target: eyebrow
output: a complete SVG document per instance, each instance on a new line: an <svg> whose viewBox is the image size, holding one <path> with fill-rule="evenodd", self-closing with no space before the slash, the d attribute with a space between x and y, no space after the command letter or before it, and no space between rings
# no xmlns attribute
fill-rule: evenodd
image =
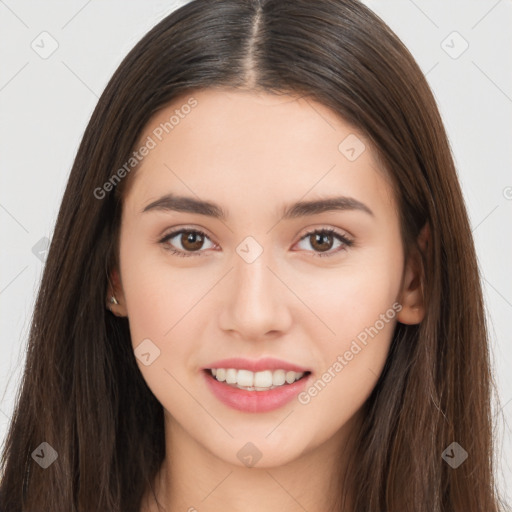
<svg viewBox="0 0 512 512"><path fill-rule="evenodd" d="M358 210L374 216L374 214L370 208L363 203L354 198L342 196L337 196L323 199L306 201L300 201L285 207L282 216L284 220L299 218L305 216L310 216L331 211ZM212 202L191 197L179 196L172 194L167 194L145 206L141 213L158 210L184 212L209 216L221 220L227 220L228 216L226 212L218 205Z"/></svg>

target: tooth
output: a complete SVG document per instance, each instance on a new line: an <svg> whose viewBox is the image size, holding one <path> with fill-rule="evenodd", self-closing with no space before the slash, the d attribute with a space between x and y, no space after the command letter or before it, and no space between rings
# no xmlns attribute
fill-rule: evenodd
<svg viewBox="0 0 512 512"><path fill-rule="evenodd" d="M293 371L288 371L286 374L285 378L287 383L290 384L292 384L295 380L296 373Z"/></svg>
<svg viewBox="0 0 512 512"><path fill-rule="evenodd" d="M281 370L275 370L272 375L272 384L275 386L282 385L286 382L285 375L285 371L280 369Z"/></svg>
<svg viewBox="0 0 512 512"><path fill-rule="evenodd" d="M238 370L237 381L238 386L251 387L254 385L254 374L252 371L241 369L242 370Z"/></svg>
<svg viewBox="0 0 512 512"><path fill-rule="evenodd" d="M226 370L226 383L231 384L236 384L237 382L237 370L231 368Z"/></svg>
<svg viewBox="0 0 512 512"><path fill-rule="evenodd" d="M254 373L254 372L244 369L239 370L231 368L212 368L210 373L220 382L225 382L230 385L251 391L263 391L286 384L291 384L303 377L304 372L286 371L282 369L273 370L266 370Z"/></svg>
<svg viewBox="0 0 512 512"><path fill-rule="evenodd" d="M269 369L264 371L254 373L254 387L257 388L266 388L272 386L272 373Z"/></svg>

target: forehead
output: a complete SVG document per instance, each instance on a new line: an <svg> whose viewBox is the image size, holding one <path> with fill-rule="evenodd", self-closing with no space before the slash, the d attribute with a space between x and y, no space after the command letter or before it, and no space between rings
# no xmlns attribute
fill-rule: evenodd
<svg viewBox="0 0 512 512"><path fill-rule="evenodd" d="M214 196L216 201L226 205L235 204L239 199L241 206L257 205L263 206L271 201L296 200L304 196L324 196L335 192L375 203L379 198L388 206L393 203L393 193L385 172L378 163L366 138L326 106L311 99L293 94L275 94L227 89L207 89L184 94L154 115L144 129L136 147L149 143L152 147L137 166L126 201L148 202L166 192L186 193L208 198Z"/></svg>

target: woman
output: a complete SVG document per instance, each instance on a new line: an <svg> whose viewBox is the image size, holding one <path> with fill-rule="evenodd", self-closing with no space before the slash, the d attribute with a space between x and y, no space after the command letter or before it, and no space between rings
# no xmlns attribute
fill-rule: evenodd
<svg viewBox="0 0 512 512"><path fill-rule="evenodd" d="M491 403L492 387L482 295L470 226L445 132L431 91L409 52L380 18L354 0L294 1L194 1L171 14L148 33L123 61L100 99L78 151L58 217L35 310L24 378L4 450L0 510L106 511L249 510L489 512L502 510L493 479Z"/></svg>

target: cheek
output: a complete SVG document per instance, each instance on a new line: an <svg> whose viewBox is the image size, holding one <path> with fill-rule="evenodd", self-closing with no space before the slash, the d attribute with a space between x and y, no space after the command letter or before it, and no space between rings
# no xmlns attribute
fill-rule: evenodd
<svg viewBox="0 0 512 512"><path fill-rule="evenodd" d="M321 353L322 364L305 390L298 395L297 411L303 419L302 428L306 431L316 431L320 428L322 437L327 440L356 415L373 391L385 365L396 323L396 312L391 303L371 301L359 309L357 315L350 314L350 310L339 314L337 323L333 324L337 337L325 337L318 348Z"/></svg>
<svg viewBox="0 0 512 512"><path fill-rule="evenodd" d="M308 324L315 324L318 329L309 335L312 340L318 339L320 333L327 342L329 348L335 347L341 351L348 343L367 328L374 325L393 305L399 296L403 266L402 255L389 246L375 244L375 247L365 248L354 252L336 268L316 270L314 274L302 272L294 277L295 290L311 308L315 315L309 315ZM320 318L325 326L318 324Z"/></svg>
<svg viewBox="0 0 512 512"><path fill-rule="evenodd" d="M162 250L135 242L136 237L121 238L120 253L120 267L132 343L139 369L152 392L167 410L190 410L190 398L179 383L186 386L191 376L197 373L197 354L202 342L201 336L205 322L212 317L208 308L208 294L218 278L207 265L197 267L179 268L180 259ZM146 365L148 357L136 357L141 353L149 353L151 363Z"/></svg>
<svg viewBox="0 0 512 512"><path fill-rule="evenodd" d="M193 313L205 286L201 272L193 269L181 269L176 267L176 262L179 258L168 253L154 242L143 242L143 234L121 237L120 254L120 262L123 287L134 345L142 337L153 337L166 343L173 338L174 331L189 320L189 315Z"/></svg>
<svg viewBox="0 0 512 512"><path fill-rule="evenodd" d="M167 264L163 252L136 242L129 237L121 238L120 253L120 268L132 343L136 357L143 346L145 353L150 352L151 364L145 365L142 358L137 357L138 364L149 385L156 371L162 379L163 369L174 371L174 367L183 357L182 353L189 344L180 342L179 329L187 321L186 311L192 309L194 297L192 291L195 286L184 286L180 281L180 273L172 270Z"/></svg>
<svg viewBox="0 0 512 512"><path fill-rule="evenodd" d="M374 388L385 364L396 324L396 316L401 307L396 301L400 287L403 263L401 256L389 246L384 251L382 244L378 249L365 251L359 262L335 269L326 279L315 280L312 287L310 281L308 300L316 306L315 312L333 332L320 336L312 328L309 337L316 340L319 359L322 367L311 384L299 398L299 403L315 412L311 417L328 412L324 417L325 430L332 430L349 419L363 404Z"/></svg>
<svg viewBox="0 0 512 512"><path fill-rule="evenodd" d="M191 407L190 397L185 390L189 371L187 367L195 348L190 336L191 320L194 316L201 288L190 282L192 274L174 271L167 265L164 257L155 258L151 251L138 250L127 243L121 258L121 274L123 278L123 289L127 307L131 339L138 367L145 381L157 399L167 411L189 411Z"/></svg>

